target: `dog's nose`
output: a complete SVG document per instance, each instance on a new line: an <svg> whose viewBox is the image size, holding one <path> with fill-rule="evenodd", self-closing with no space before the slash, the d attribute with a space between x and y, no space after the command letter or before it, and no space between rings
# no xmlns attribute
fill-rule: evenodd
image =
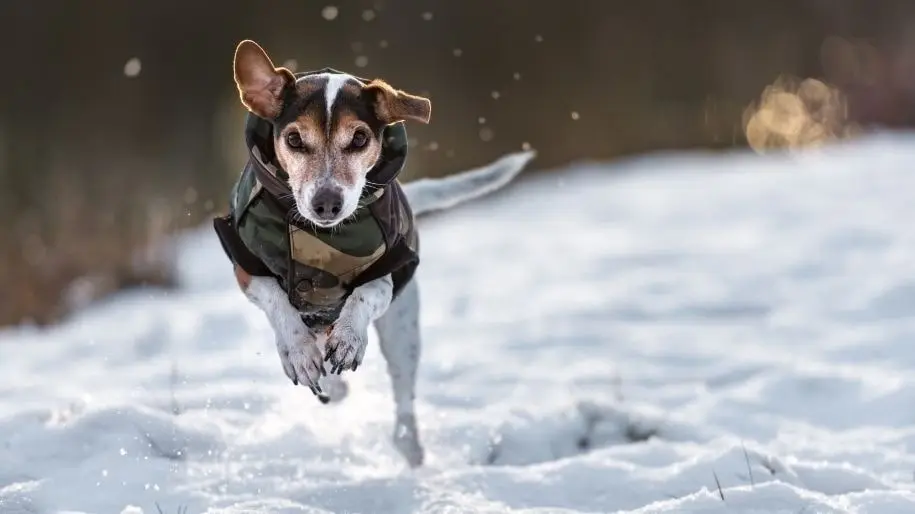
<svg viewBox="0 0 915 514"><path fill-rule="evenodd" d="M311 205L314 212L320 220L329 220L333 219L339 215L342 209L343 199L341 192L339 190L330 188L322 188L314 194Z"/></svg>

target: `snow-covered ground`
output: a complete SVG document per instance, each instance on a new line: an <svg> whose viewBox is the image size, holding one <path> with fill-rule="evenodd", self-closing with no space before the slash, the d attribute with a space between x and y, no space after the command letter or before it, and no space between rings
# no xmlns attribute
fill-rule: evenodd
<svg viewBox="0 0 915 514"><path fill-rule="evenodd" d="M522 180L499 195L422 221L424 255L420 273L425 344L417 407L429 462L426 468L410 471L387 440L393 415L384 364L373 338L364 367L349 376L352 394L340 405L321 406L305 387L293 388L281 370L266 319L240 295L210 228L187 237L183 247L184 293L126 293L45 332L17 328L0 333L0 512L175 513L179 512L394 513L424 512L853 513L895 514L915 511L915 136L887 135L807 155L763 157L668 154L610 165L585 165L537 179Z"/></svg>

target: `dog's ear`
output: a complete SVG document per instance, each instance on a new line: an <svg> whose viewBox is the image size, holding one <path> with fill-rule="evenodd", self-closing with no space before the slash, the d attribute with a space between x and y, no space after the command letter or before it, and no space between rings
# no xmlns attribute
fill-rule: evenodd
<svg viewBox="0 0 915 514"><path fill-rule="evenodd" d="M279 115L282 109L284 89L295 82L295 78L292 72L282 67L275 67L266 52L256 43L250 40L243 40L236 48L234 59L234 78L239 91L241 101L247 109L258 116L267 119L274 119Z"/></svg>
<svg viewBox="0 0 915 514"><path fill-rule="evenodd" d="M367 94L373 105L376 116L383 122L388 124L409 119L423 123L429 123L431 114L431 103L429 99L419 96L412 95L400 90L396 90L384 81L377 79L372 81L363 88L363 92Z"/></svg>

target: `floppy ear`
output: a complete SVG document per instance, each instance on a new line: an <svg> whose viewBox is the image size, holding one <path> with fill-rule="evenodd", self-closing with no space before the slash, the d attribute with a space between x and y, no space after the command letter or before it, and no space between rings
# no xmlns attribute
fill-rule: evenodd
<svg viewBox="0 0 915 514"><path fill-rule="evenodd" d="M239 91L241 102L249 111L265 119L272 119L277 117L282 109L283 92L285 88L295 82L295 78L291 71L282 67L276 68L264 50L256 42L249 40L243 40L237 46L234 59L234 78Z"/></svg>
<svg viewBox="0 0 915 514"><path fill-rule="evenodd" d="M384 81L376 79L372 81L363 88L364 92L368 94L373 104L376 116L383 122L388 124L409 119L423 123L429 123L431 112L431 103L429 99L423 97L412 95L400 90L396 90Z"/></svg>

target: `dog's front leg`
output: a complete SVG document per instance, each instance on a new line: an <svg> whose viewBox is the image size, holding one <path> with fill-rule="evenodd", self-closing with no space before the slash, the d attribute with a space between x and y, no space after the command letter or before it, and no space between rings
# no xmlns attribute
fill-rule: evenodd
<svg viewBox="0 0 915 514"><path fill-rule="evenodd" d="M249 300L265 313L274 332L277 350L285 373L293 383L307 385L322 401L326 401L318 383L319 377L325 374L321 353L314 334L303 322L299 313L289 302L286 294L274 278L253 276L236 267L236 277L240 286Z"/></svg>
<svg viewBox="0 0 915 514"><path fill-rule="evenodd" d="M369 325L387 311L392 299L393 285L391 276L387 275L355 288L342 307L339 317L333 324L327 339L325 361L331 362L331 373L340 373L347 369L356 370L363 360L367 345Z"/></svg>

